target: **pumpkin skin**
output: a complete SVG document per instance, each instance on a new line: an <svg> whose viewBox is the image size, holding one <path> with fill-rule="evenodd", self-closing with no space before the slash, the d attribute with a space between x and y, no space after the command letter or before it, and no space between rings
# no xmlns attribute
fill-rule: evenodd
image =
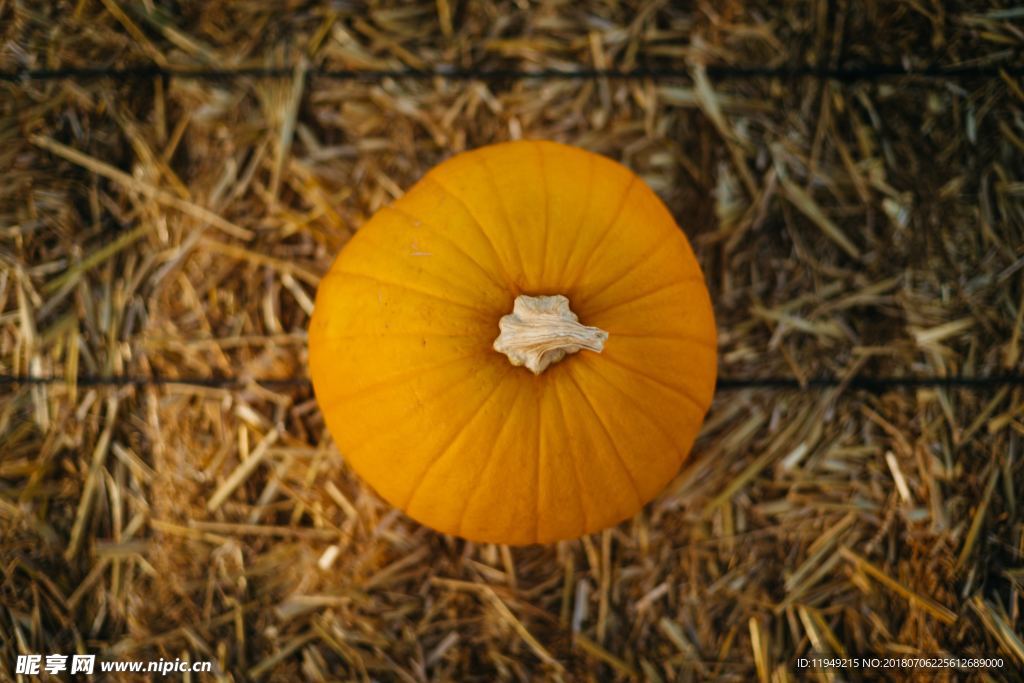
<svg viewBox="0 0 1024 683"><path fill-rule="evenodd" d="M616 161L576 148L547 141L520 141L489 146L454 156L431 170L400 199L377 212L348 242L319 286L309 332L309 366L315 393L331 435L347 461L382 497L428 527L474 541L519 544L574 538L627 520L664 488L686 458L713 397L717 365L715 320L703 275L687 240L662 202L642 180ZM582 324L599 327L609 333L603 352L575 352L536 375L492 349L500 323L519 294L565 296Z"/></svg>

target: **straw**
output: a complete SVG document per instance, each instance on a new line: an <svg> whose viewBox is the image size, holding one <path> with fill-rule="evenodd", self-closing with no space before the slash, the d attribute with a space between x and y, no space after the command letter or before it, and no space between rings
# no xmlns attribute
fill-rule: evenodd
<svg viewBox="0 0 1024 683"><path fill-rule="evenodd" d="M107 659L210 659L222 680L802 680L798 657L894 655L1004 658L1004 670L934 673L1004 679L1024 665L1024 457L1024 389L952 380L1024 373L1024 89L1019 50L1022 14L1010 4L789 1L561 3L415 1L400 3L146 3L0 3L0 375L53 379L0 385L0 679L12 678L17 654L88 653ZM636 517L600 534L551 546L510 548L474 544L426 530L389 506L360 481L331 440L307 379L306 331L320 278L352 234L438 162L462 150L517 137L556 139L627 163L660 195L694 246L715 304L721 377L744 379L718 394L691 454L675 480ZM952 378L903 386L854 378ZM844 681L859 674L834 669L821 676Z"/></svg>

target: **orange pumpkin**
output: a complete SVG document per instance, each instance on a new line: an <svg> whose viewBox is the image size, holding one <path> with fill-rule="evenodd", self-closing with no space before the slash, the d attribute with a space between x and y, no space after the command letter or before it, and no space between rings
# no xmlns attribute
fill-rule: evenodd
<svg viewBox="0 0 1024 683"><path fill-rule="evenodd" d="M433 168L398 201L376 213L350 240L320 284L309 333L310 373L326 423L345 459L382 497L428 527L472 540L516 544L570 539L627 520L666 485L686 458L711 401L716 377L716 331L708 291L687 239L654 192L627 168L602 156L553 142L523 141L495 145L460 154Z"/></svg>

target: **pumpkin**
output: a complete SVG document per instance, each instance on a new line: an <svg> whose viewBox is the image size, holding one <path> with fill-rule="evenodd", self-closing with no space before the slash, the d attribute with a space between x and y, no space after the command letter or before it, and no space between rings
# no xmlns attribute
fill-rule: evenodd
<svg viewBox="0 0 1024 683"><path fill-rule="evenodd" d="M314 391L328 428L344 458L387 501L433 529L475 541L520 544L575 538L630 518L666 486L685 460L711 402L716 378L716 332L708 290L689 243L662 202L644 182L621 164L582 149L545 141L515 141L459 154L434 167L401 198L376 213L350 240L320 283L309 331L309 364Z"/></svg>

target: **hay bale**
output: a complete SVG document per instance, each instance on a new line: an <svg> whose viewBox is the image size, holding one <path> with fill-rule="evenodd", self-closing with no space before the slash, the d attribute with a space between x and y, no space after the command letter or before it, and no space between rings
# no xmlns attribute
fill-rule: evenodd
<svg viewBox="0 0 1024 683"><path fill-rule="evenodd" d="M725 2L693 9L657 2L529 7L519 2L294 5L275 9L261 2L163 5L104 0L61 7L0 2L0 361L0 672L25 653L94 653L105 659L206 659L231 680L701 680L799 679L798 656L1000 656L1007 673L1023 665L1024 538L1021 386L860 386L855 378L1019 374L1024 295L1024 104L1018 8L975 10L973 3ZM795 378L805 391L741 381L720 392L689 466L643 514L611 531L549 547L484 547L429 532L390 508L353 477L329 439L305 378L305 330L319 275L359 225L438 161L465 148L523 136L557 139L610 155L631 166L661 194L697 247L717 307L723 376ZM644 76L516 77L510 71L639 69ZM465 70L456 79L392 73L439 65ZM960 75L897 76L938 65L959 66ZM772 68L818 76L770 76Z"/></svg>

